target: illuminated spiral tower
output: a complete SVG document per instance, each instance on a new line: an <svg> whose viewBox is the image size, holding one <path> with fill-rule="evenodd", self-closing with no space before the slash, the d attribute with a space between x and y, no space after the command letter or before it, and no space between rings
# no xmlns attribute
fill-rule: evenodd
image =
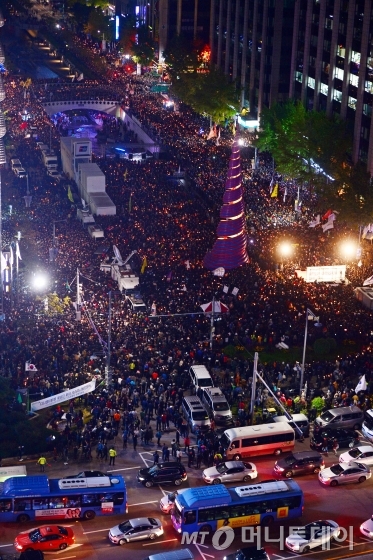
<svg viewBox="0 0 373 560"><path fill-rule="evenodd" d="M245 222L245 216L242 185L242 175L241 170L240 155L237 135L233 143L223 198L223 205L220 211L220 221L217 230L217 239L211 251L207 253L204 259L204 267L211 270L221 267L227 270L235 269L249 262L249 258L247 252L247 238Z"/></svg>

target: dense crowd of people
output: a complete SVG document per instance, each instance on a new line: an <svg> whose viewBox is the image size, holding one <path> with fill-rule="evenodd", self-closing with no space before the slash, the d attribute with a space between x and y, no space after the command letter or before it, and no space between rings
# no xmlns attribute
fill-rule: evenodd
<svg viewBox="0 0 373 560"><path fill-rule="evenodd" d="M83 430L81 444L90 453L93 430L102 442L114 427L112 410L121 409L123 432L145 431L150 422L163 414L178 427L178 410L183 392L188 389L188 368L195 363L205 364L232 403L242 402L245 411L251 385L253 352L259 349L273 350L280 341L291 348L302 345L307 307L320 317L320 323L309 325L309 347L317 338L332 339L345 350L337 361L307 361L305 375L309 395L318 393L341 401L352 398L353 388L361 375L371 382L373 315L355 299L354 288L372 273L372 255L367 241L364 246L361 266L355 261L348 263L346 284L305 283L295 271L313 265L341 264L344 260L338 252L339 241L357 235L337 219L331 232L307 227L316 214L328 211L307 187L300 188L301 206L294 210L299 186L275 173L271 157L260 153L255 170L252 166L253 148L243 147L241 154L250 263L219 278L203 267L203 258L215 241L233 139L231 127L222 128L220 141L208 140L209 122L179 102L177 111L166 111L159 95L150 93L150 77L121 76L105 85L96 81L36 81L29 87L10 74L3 79L7 95L1 107L8 117L7 128L11 142L8 157L19 157L28 173L28 184L32 197L31 208L25 207L26 181L15 177L9 168L2 171L3 197L3 213L2 249L9 247L19 230L23 280L14 281L12 294L4 293L5 320L0 323L0 366L2 375L11 378L13 387L28 387L31 394L49 396L82 384L95 375L100 379L105 376L108 330L108 292L112 290L111 352L112 386L86 398L86 405L100 411ZM93 158L105 174L107 191L117 207L117 216L96 218L105 231L105 244L93 240L76 217L76 205L68 199L68 190L77 188L66 176L59 183L46 175L35 140L42 140L59 152L59 134L65 132L57 119L53 127L42 106L43 100L92 99L115 96L161 144L164 156L138 164L104 156ZM100 271L100 264L107 256L111 261L113 244L118 247L124 259L134 250L140 258L137 268L147 259L140 275L140 289L150 313L133 313L110 275ZM285 350L281 361L260 364L260 368L277 393L299 392L299 364L289 363ZM58 313L46 312L44 297L36 298L31 288L32 273L38 270L49 271L51 292L56 292L62 303ZM215 296L229 307L229 314L217 317L212 347L210 343L210 317L203 316L200 306ZM77 267L83 287L82 321L76 321L73 305ZM282 239L292 242L295 255L283 262L276 251ZM55 262L49 262L53 229L59 244ZM107 130L119 132L122 125L114 119ZM279 185L278 197L270 196L273 181ZM36 366L34 374L25 371L26 360ZM181 168L188 180L182 181L174 175ZM208 457L220 451L213 442ZM239 414L239 423L246 423L249 415ZM246 349L246 360L237 348ZM34 139L30 124L38 130ZM259 384L258 403L263 396Z"/></svg>

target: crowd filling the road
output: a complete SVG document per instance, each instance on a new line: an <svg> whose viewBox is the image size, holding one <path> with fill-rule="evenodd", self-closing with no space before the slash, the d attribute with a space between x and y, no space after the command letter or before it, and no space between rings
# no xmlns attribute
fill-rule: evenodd
<svg viewBox="0 0 373 560"><path fill-rule="evenodd" d="M271 157L260 153L256 169L251 168L252 148L242 148L241 157L250 263L219 278L203 267L203 258L215 241L232 143L232 127L222 128L220 141L208 140L208 121L179 102L176 111L165 110L160 94L150 93L150 77L121 75L105 84L94 81L35 81L29 86L9 73L3 78L6 95L1 108L7 116L8 158L18 157L27 171L32 202L30 208L25 207L26 182L6 168L2 170L3 203L2 240L5 250L20 230L21 271L24 280L15 279L12 293L4 293L5 320L0 323L0 366L2 375L12 380L13 388L26 387L35 398L47 397L82 384L93 377L104 378L106 346L108 327L108 292L112 290L111 351L112 385L81 398L93 414L86 424L82 412L70 404L69 410L56 409L52 424L66 413L64 455L91 458L93 444L98 458L116 457L110 454L110 440L122 433L123 448L157 439L162 459L168 459L171 450L162 448L162 434L172 424L176 431L170 454L178 460L179 448L189 451L188 431L180 413L181 398L188 387L188 368L196 363L205 365L232 404L242 411L237 421L241 425L249 421L247 405L251 390L252 362L243 359L239 349L252 353L259 349L273 350L280 341L292 348L303 344L307 307L320 317L320 323L309 325L308 346L318 338L333 339L345 352L335 361L310 360L306 365L307 396L320 394L335 403L352 404L358 378L365 374L370 391L373 339L373 314L356 301L353 290L372 274L373 262L370 246L364 241L361 267L356 260L347 263L348 284L305 283L294 271L310 266L344 263L338 251L339 241L358 235L339 219L328 233L308 225L317 213L327 211L309 186L300 187L302 205L295 211L298 186L275 173ZM105 231L105 244L99 245L76 218L76 205L68 199L68 187L77 192L75 184L65 176L58 182L48 176L41 163L36 141L43 141L59 153L59 134L69 134L65 119L54 118L52 127L42 105L43 100L111 98L115 96L161 144L165 156L138 164L122 159L93 156L106 176L107 192L117 206L117 216L96 218ZM140 274L140 290L148 309L156 308L156 314L134 313L109 274L100 270L100 264L116 245L125 259L134 250L146 264ZM47 313L30 286L32 274L38 270L49 271L51 291L74 301L76 268L81 271L83 309L81 322L75 320L75 308L69 303L57 313ZM260 370L278 395L290 399L299 393L300 364L290 363L285 350L281 361L260 364ZM190 460L211 465L223 456L218 441L210 435L201 439L197 434L198 453ZM212 347L210 343L210 317L202 316L200 306L215 296L229 307L229 314L217 317ZM104 117L105 134L120 140L131 135L116 118ZM293 256L280 265L277 249L282 239L288 239L296 249ZM48 262L54 227L59 248L55 263ZM279 185L279 195L271 198L271 179ZM363 393L356 398L359 405L371 407ZM180 169L186 174L185 183L173 175ZM257 404L265 397L260 385L257 391ZM35 365L35 372L25 371L26 361ZM33 137L31 126L37 128L37 138ZM225 354L226 347L236 352Z"/></svg>

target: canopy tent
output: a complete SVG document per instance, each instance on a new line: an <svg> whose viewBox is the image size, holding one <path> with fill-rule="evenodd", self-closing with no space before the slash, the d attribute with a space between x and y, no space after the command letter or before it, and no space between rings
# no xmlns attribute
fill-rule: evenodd
<svg viewBox="0 0 373 560"><path fill-rule="evenodd" d="M229 311L229 307L219 301L215 300L212 301L208 303L204 304L200 306L205 313L228 313Z"/></svg>

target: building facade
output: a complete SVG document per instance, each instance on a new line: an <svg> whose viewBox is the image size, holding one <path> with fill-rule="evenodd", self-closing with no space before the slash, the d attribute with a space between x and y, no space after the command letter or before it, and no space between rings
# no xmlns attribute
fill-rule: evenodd
<svg viewBox="0 0 373 560"><path fill-rule="evenodd" d="M373 129L371 125L373 84L373 56L372 35L373 29L372 0L213 0L213 32L210 37L213 62L239 84L242 93L241 100L256 118L264 107L289 98L301 100L308 109L325 110L330 116L334 113L352 122L354 130L353 161L361 160L367 163L367 170L373 175Z"/></svg>

